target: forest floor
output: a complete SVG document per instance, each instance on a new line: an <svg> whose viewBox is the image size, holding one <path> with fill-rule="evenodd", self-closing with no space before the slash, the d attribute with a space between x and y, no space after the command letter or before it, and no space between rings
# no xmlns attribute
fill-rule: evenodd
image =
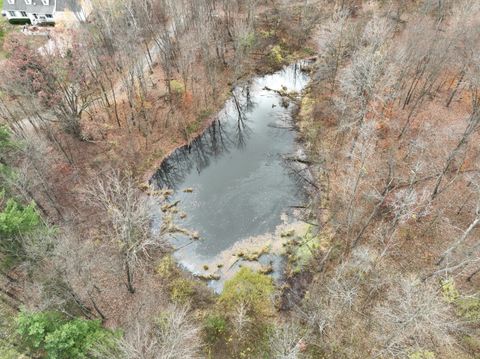
<svg viewBox="0 0 480 359"><path fill-rule="evenodd" d="M341 193L345 193L346 178L352 175L352 157L348 155L353 143L344 140L335 105L338 93L325 90L324 85L313 81L303 96L297 120L300 135L310 159L316 164L311 167L319 188L316 198L312 199L315 215L320 226L319 235L324 241L324 249L319 252L317 260L313 262L310 272L305 271L290 279L288 283L297 285L295 296L304 294L314 276L325 279L329 272L326 267L335 268L340 260L330 253L329 249L348 247L348 240L341 231L338 217L342 210L339 206ZM442 80L435 93L428 97L413 117L404 135L400 139L400 134L409 116L410 107L402 109L399 103L374 111L366 115L366 122L374 120L379 135L375 154L366 166L367 173L381 172L381 165L390 160L390 155L394 153L393 161L398 164L395 170L395 180L400 188L407 187L410 168L406 165L410 154L412 144L420 137L425 136L426 151L420 158L438 171L441 167L440 159L446 157L461 136L472 110L472 99L466 84L462 83L451 104L446 105L458 81L452 69L452 73L441 73ZM467 228L471 220L471 213L464 207L469 199L468 191L461 182L439 196L439 205L433 204L425 218L414 218L402 225L398 232L399 241L388 252L388 264L401 274L415 273L428 276L440 269L437 262L443 251L453 239L461 234L463 229ZM384 244L376 240L375 223L365 233L363 243L382 252ZM480 284L480 274L470 280L458 281L457 287L466 293L475 293ZM477 173L474 155L470 154L461 167L452 169L462 175ZM420 178L417 191L425 194L434 184L436 175ZM480 134L476 133L468 149L477 154ZM386 201L385 208L396 200L392 194ZM373 221L378 224L386 218L380 214ZM395 36L402 42L402 31ZM322 46L321 42L316 49L321 54Z"/></svg>

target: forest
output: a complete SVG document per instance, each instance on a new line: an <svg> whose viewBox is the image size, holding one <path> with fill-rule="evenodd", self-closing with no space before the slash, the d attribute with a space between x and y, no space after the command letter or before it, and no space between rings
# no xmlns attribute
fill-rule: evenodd
<svg viewBox="0 0 480 359"><path fill-rule="evenodd" d="M0 18L0 358L95 359L160 359L229 358L316 359L329 358L468 359L480 358L480 0L83 0L88 14L72 24L51 26L19 25L5 15ZM0 2L5 7L24 0Z"/></svg>

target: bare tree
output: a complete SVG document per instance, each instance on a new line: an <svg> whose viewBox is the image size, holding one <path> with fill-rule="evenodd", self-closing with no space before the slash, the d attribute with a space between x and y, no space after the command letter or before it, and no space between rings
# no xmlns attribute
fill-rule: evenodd
<svg viewBox="0 0 480 359"><path fill-rule="evenodd" d="M367 167L373 156L376 146L377 135L374 121L362 124L359 130L359 144L352 152L352 160L349 164L349 175L345 177L345 183L344 187L346 192L344 196L347 202L346 207L346 216L345 223L346 231L349 233L354 230L354 224L359 222L359 217L361 217L357 210L364 210L356 206L356 202L361 192L361 186L368 172ZM354 144L356 141L354 138Z"/></svg>
<svg viewBox="0 0 480 359"><path fill-rule="evenodd" d="M395 61L398 72L396 90L401 93L398 97L402 110L408 109L407 117L400 131L399 138L403 137L422 105L430 96L434 96L445 81L444 75L447 67L457 69L458 60L454 55L453 48L461 46L462 38L458 33L452 33L442 28L438 22L430 20L420 15L407 33L405 44L396 48ZM463 65L459 67L461 73Z"/></svg>
<svg viewBox="0 0 480 359"><path fill-rule="evenodd" d="M454 164L462 150L467 146L472 136L480 126L480 110L478 102L478 99L474 98L473 101L473 110L468 120L467 125L457 144L449 154L444 164L442 169L438 175L436 179L434 187L431 195L431 199L434 200L438 195L442 191L440 187L446 175L451 171ZM457 172L453 174L458 174L458 170ZM462 166L458 166L459 169ZM456 176L452 177L455 179Z"/></svg>
<svg viewBox="0 0 480 359"><path fill-rule="evenodd" d="M312 330L321 335L329 335L335 332L336 328L341 326L342 318L348 318L350 313L358 306L358 301L361 296L361 286L367 281L377 259L377 254L366 247L357 247L353 252L351 256L338 265L331 277L320 285L313 285L308 296L304 299L303 307L298 308L298 313L303 320L306 320Z"/></svg>
<svg viewBox="0 0 480 359"><path fill-rule="evenodd" d="M299 359L304 357L303 353L306 348L306 340L307 334L298 324L291 322L289 323L284 323L275 327L273 334L270 338L270 344L272 359Z"/></svg>
<svg viewBox="0 0 480 359"><path fill-rule="evenodd" d="M442 264L457 251L457 249L463 245L468 239L472 234L473 231L477 228L480 223L480 184L479 179L474 177L475 178L471 178L469 183L473 190L472 196L475 198L474 206L472 211L473 215L467 227L463 230L461 235L452 243L450 243L447 249L443 253L440 258L437 262L437 266ZM476 249L480 244L476 243L472 246L460 256L460 260L457 259L455 262L461 262L470 256L466 253L472 254L472 251Z"/></svg>
<svg viewBox="0 0 480 359"><path fill-rule="evenodd" d="M112 171L98 178L87 185L84 194L88 202L101 209L107 222L106 237L114 244L118 246L119 252L123 259L126 277L126 286L130 292L134 294L133 279L134 268L141 264L144 259L148 259L153 250L165 250L167 245L164 239L165 235L179 230L173 223L173 214L166 210L160 229L156 232L151 231L151 225L159 206L158 201L141 193L137 187L134 179L130 174L123 175L116 171Z"/></svg>
<svg viewBox="0 0 480 359"><path fill-rule="evenodd" d="M337 11L321 29L319 40L319 45L322 50L320 53L319 67L315 76L319 80L325 80L330 84L332 93L335 88L337 73L344 60L350 55L354 48L353 41L355 37L354 28L351 22L348 11Z"/></svg>
<svg viewBox="0 0 480 359"><path fill-rule="evenodd" d="M399 279L389 290L386 300L375 308L374 315L376 324L375 329L375 335L379 345L378 356L387 355L393 357L402 357L413 348L428 348L432 343L436 347L450 346L453 342L452 335L459 330L460 324L455 318L449 305L442 298L436 285L429 282L423 282L414 277Z"/></svg>
<svg viewBox="0 0 480 359"><path fill-rule="evenodd" d="M201 348L200 329L194 322L190 315L189 308L185 306L181 307L173 306L160 314L154 322L150 324L137 322L135 328L126 334L125 337L118 341L118 352L109 348L95 348L94 352L95 358L106 359L192 359L201 358L200 352Z"/></svg>
<svg viewBox="0 0 480 359"><path fill-rule="evenodd" d="M343 116L342 126L347 129L354 130L361 127L368 112L370 103L378 87L380 78L383 74L386 59L385 52L378 49L374 44L356 51L352 62L343 72L340 79L340 86L343 97L341 100L345 102L345 114ZM352 146L352 152L355 145L358 134L355 134ZM374 39L375 43L379 40Z"/></svg>

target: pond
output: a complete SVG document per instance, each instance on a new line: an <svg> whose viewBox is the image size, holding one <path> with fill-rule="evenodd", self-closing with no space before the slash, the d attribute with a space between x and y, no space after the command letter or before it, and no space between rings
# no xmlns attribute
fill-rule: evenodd
<svg viewBox="0 0 480 359"><path fill-rule="evenodd" d="M280 241L276 240L287 227L300 225L293 217L293 209L305 203L304 185L299 174L305 168L299 167L299 162L290 160L302 154L296 140L296 134L292 117L296 105L291 99L299 94L310 79L303 69L307 64L302 62L287 67L276 73L256 78L234 89L232 95L211 125L204 133L189 144L174 151L163 163L151 180L155 187L175 189L175 193L169 200L178 201L185 218L179 223L182 227L199 232L200 238L197 242L178 234L171 239L178 262L189 270L206 278L216 278L210 284L217 289L221 288L223 281L245 262L261 267L270 266L266 272L272 272L278 277L280 270L280 259L278 255ZM259 252L257 258L244 258L249 251Z"/></svg>

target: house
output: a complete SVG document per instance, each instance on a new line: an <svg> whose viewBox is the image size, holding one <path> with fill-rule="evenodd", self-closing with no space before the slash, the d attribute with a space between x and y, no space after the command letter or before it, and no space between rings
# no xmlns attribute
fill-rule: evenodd
<svg viewBox="0 0 480 359"><path fill-rule="evenodd" d="M90 6L83 6L90 1L70 0L3 0L2 16L6 17L11 24L53 25L58 22L79 21L85 21L88 15L84 9Z"/></svg>

